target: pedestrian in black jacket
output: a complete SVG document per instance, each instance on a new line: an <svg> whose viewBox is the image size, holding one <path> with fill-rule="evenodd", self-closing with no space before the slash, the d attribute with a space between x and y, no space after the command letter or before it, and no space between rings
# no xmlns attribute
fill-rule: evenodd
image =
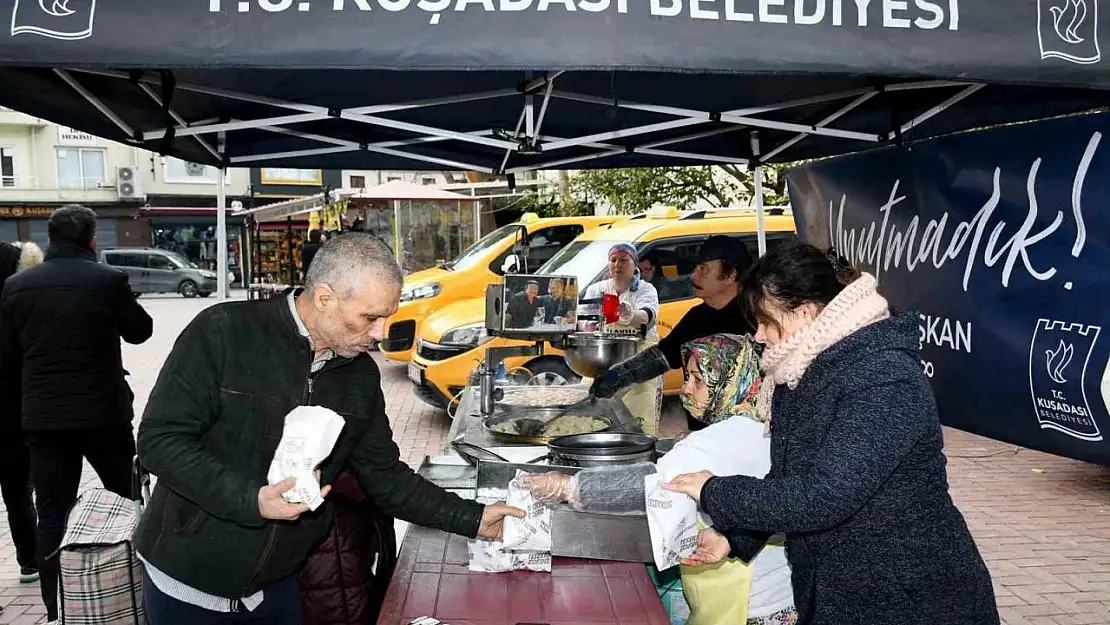
<svg viewBox="0 0 1110 625"><path fill-rule="evenodd" d="M132 395L124 377L120 339L136 345L151 338L152 319L135 300L124 272L97 262L95 252L96 213L82 206L72 205L55 210L48 222L49 247L44 263L8 278L0 298L0 365L4 379L19 384L18 402L4 417L19 415L29 448L38 515L38 549L43 596L49 621L57 619L57 558L46 558L56 550L63 538L67 513L77 498L84 457L93 466L107 489L129 498L134 445Z"/></svg>
<svg viewBox="0 0 1110 625"><path fill-rule="evenodd" d="M328 240L319 229L313 229L308 234L308 240L302 245L300 253L301 267L302 275L306 277L312 262L316 254L322 245Z"/></svg>
<svg viewBox="0 0 1110 625"><path fill-rule="evenodd" d="M757 261L744 281L743 294L746 311L758 324L755 340L768 345L763 357L765 375L758 404L770 419L772 467L766 478L714 477L704 472L676 477L668 486L696 498L724 536L712 530L705 531L690 564L709 564L729 554L749 560L772 532L785 532L799 625L886 624L911 625L994 625L1000 623L990 576L963 518L948 495L942 435L933 394L920 365L917 313L890 310L871 275L855 273L842 259L802 243L783 245Z"/></svg>
<svg viewBox="0 0 1110 625"><path fill-rule="evenodd" d="M39 579L37 559L36 517L30 480L30 460L18 415L13 413L6 418L0 416L0 486L20 570L20 583L31 583ZM40 248L32 242L22 242L16 244L0 243L0 291L8 279L16 273L42 263L43 254ZM18 380L0 383L0 396L9 401L15 400L19 389Z"/></svg>
<svg viewBox="0 0 1110 625"><path fill-rule="evenodd" d="M135 535L135 545L145 564L144 603L150 624L187 623L194 625L253 622L273 625L300 624L302 609L297 571L327 532L333 516L329 503L315 510L283 501L282 494L294 488L294 480L267 485L267 472L282 436L286 414L300 404L332 408L346 423L331 455L320 467L320 484L331 484L345 469L353 473L366 495L388 516L469 536L497 537L504 515L524 516L524 512L498 503L485 507L447 492L420 477L401 460L389 426L377 365L367 353L371 340L381 340L385 319L397 311L403 276L387 247L371 234L351 233L327 242L314 257L305 289L290 290L285 297L220 305L205 310L183 331L160 373L139 428L140 462L159 479Z"/></svg>

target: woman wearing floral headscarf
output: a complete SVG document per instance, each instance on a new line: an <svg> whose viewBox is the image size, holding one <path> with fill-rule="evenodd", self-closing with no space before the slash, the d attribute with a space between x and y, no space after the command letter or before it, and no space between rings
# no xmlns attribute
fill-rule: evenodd
<svg viewBox="0 0 1110 625"><path fill-rule="evenodd" d="M762 477L770 468L769 441L756 402L760 384L760 347L747 337L720 334L685 343L682 349L686 382L682 389L682 402L694 417L712 425L684 438L655 464L644 463L619 467L586 468L572 476L556 473L536 474L522 479L535 496L546 501L567 501L577 510L608 514L645 514L645 476L657 472L667 479L696 467L728 474ZM747 564L736 559L701 567L690 560L681 568L683 587L691 611L688 625L742 624L765 625L789 625L794 619L790 571L782 546L772 541Z"/></svg>

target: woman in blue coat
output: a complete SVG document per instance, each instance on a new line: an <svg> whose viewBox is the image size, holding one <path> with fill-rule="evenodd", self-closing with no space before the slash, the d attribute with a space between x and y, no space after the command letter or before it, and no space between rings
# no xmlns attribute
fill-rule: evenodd
<svg viewBox="0 0 1110 625"><path fill-rule="evenodd" d="M885 624L912 625L995 625L1000 622L990 576L963 518L948 494L942 436L934 396L920 365L917 313L889 309L872 276L856 272L840 257L797 242L779 247L757 261L745 278L743 292L747 312L758 325L756 340L766 345L762 363L765 375L758 404L770 419L772 469L764 479L741 476L715 477L705 472L677 476L668 486L696 499L724 535L706 530L690 563L711 563L730 555L749 560L771 533L785 532L799 625Z"/></svg>

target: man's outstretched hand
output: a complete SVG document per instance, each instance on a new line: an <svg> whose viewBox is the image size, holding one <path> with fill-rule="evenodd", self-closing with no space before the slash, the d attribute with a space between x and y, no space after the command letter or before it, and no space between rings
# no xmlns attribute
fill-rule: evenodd
<svg viewBox="0 0 1110 625"><path fill-rule="evenodd" d="M478 536L482 538L498 540L502 538L504 517L509 516L520 518L525 518L526 512L521 509L507 505L503 502L498 502L484 506L478 531Z"/></svg>
<svg viewBox="0 0 1110 625"><path fill-rule="evenodd" d="M302 514L311 510L306 504L295 504L285 501L282 495L296 487L296 477L289 477L279 483L262 487L258 494L258 507L260 515L265 519L290 521L295 520ZM330 486L323 486L321 490L321 496L326 497L330 491ZM317 479L319 479L319 472L317 472Z"/></svg>

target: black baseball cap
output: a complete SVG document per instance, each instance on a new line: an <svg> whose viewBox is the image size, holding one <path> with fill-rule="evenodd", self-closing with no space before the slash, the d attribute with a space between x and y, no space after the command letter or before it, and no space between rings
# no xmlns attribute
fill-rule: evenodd
<svg viewBox="0 0 1110 625"><path fill-rule="evenodd" d="M697 263L705 263L715 260L721 260L737 268L741 273L753 264L753 260L745 244L740 240L724 235L715 235L708 238L701 247L696 258Z"/></svg>

